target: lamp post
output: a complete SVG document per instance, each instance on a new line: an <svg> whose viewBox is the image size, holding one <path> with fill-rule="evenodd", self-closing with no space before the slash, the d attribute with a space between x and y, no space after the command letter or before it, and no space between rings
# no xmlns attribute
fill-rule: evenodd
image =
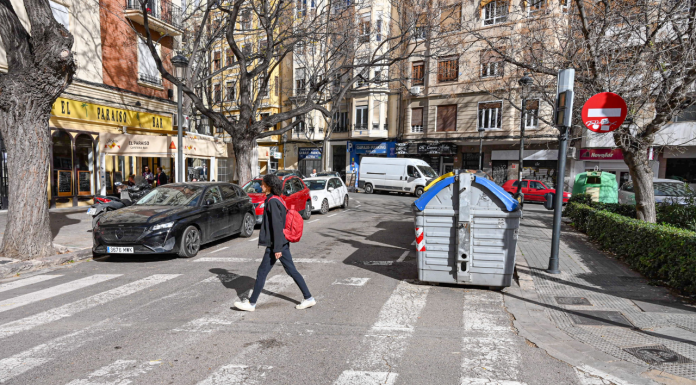
<svg viewBox="0 0 696 385"><path fill-rule="evenodd" d="M483 133L485 129L481 127L478 128L480 142L479 145L479 163L478 170L482 170L483 164L483 147L482 143L483 139Z"/></svg>
<svg viewBox="0 0 696 385"><path fill-rule="evenodd" d="M178 139L177 152L177 178L175 178L176 182L184 182L184 177L183 150L183 120L182 105L183 93L181 85L177 83L177 121L178 130L177 135ZM177 55L171 58L171 64L175 67L176 77L182 82L184 81L186 70L188 66L188 59L179 52Z"/></svg>
<svg viewBox="0 0 696 385"><path fill-rule="evenodd" d="M520 139L519 161L518 176L518 187L516 195L516 198L522 205L524 198L522 191L522 177L524 154L524 140L526 120L526 99L529 94L530 89L533 84L533 80L526 72L523 77L518 80L518 84L520 85L521 101Z"/></svg>

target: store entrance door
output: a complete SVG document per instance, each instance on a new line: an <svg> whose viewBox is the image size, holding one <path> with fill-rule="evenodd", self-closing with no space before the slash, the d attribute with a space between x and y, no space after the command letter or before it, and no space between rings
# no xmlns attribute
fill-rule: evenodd
<svg viewBox="0 0 696 385"><path fill-rule="evenodd" d="M337 146L332 146L332 171L338 171L340 174L344 182L346 181L346 146L341 145Z"/></svg>
<svg viewBox="0 0 696 385"><path fill-rule="evenodd" d="M299 168L298 166L300 172L307 177L311 175L313 170L321 171L322 159L304 159L299 162Z"/></svg>

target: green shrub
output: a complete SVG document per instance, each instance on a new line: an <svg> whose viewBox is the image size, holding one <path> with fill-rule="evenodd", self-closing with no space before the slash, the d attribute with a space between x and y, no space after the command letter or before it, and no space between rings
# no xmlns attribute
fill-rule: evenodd
<svg viewBox="0 0 696 385"><path fill-rule="evenodd" d="M676 289L688 294L696 294L696 232L690 231L667 225L649 223L607 211L596 209L588 205L570 202L566 211L578 230L584 232L592 239L598 242L603 248L616 254L633 268L648 278L659 280Z"/></svg>

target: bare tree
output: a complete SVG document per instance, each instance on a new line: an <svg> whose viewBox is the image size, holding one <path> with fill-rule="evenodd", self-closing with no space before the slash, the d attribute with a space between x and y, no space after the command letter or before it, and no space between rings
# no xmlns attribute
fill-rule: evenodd
<svg viewBox="0 0 696 385"><path fill-rule="evenodd" d="M682 1L671 0L657 1L644 0L598 1L576 0L571 4L562 2L561 6L547 10L546 2L532 1L513 8L505 17L519 22L497 25L497 33L474 28L469 29L470 37L483 50L489 51L492 57L514 71L529 71L542 86L537 89L553 92L553 79L559 69L576 68L576 127L584 127L580 121L579 109L587 98L599 92L607 91L617 93L626 100L628 107L627 123L613 131L613 142L623 153L635 188L637 218L655 223L656 217L652 170L649 163L648 154L655 141L656 134L672 121L675 116L694 103L694 83L696 76L696 0Z"/></svg>
<svg viewBox="0 0 696 385"><path fill-rule="evenodd" d="M7 156L10 206L0 254L17 259L28 259L51 255L54 251L49 217L48 194L49 166L52 141L48 125L53 103L72 81L76 68L72 52L73 38L67 29L55 20L48 0L27 0L23 2L29 25L23 24L18 11L9 0L0 0L0 42L6 49L9 69L7 74L0 73L0 129L7 148Z"/></svg>
<svg viewBox="0 0 696 385"><path fill-rule="evenodd" d="M235 96L237 119L231 119L226 110L205 103L188 84L184 84L165 70L148 30L147 1L141 0L145 18L146 39L162 77L176 84L181 84L186 95L200 112L209 118L211 123L231 135L235 154L239 179L246 180L252 177L253 152L258 138L282 134L303 123L302 117L311 111L318 111L330 121L332 117L331 106L343 100L356 83L366 78L371 68L387 68L409 57L418 45L413 38L415 19L399 16L410 12L414 9L427 7L413 2L407 3L384 1L386 6L377 21L368 25L359 25L358 13L361 8L372 6L369 0L356 4L346 0L315 1L310 6L307 1L233 0L228 2L210 1L202 8L202 23L206 24L213 20L222 37L221 41L235 58L234 64L222 66L207 76L214 77L232 69L232 74L237 92ZM316 46L310 65L304 68L303 87L285 84L281 87L291 101L282 112L260 117L259 110L273 80L274 71L286 60L294 60L294 52L299 45ZM204 46L206 30L202 27L193 40ZM194 47L188 60L193 63L200 60ZM279 129L273 130L280 122L292 122ZM208 37L215 40L215 33Z"/></svg>

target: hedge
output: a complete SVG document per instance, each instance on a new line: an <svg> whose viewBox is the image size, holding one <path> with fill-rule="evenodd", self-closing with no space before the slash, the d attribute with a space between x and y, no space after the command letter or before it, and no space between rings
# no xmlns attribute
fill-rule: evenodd
<svg viewBox="0 0 696 385"><path fill-rule="evenodd" d="M571 218L575 227L599 243L601 247L616 254L634 269L649 278L661 281L675 289L690 295L696 295L696 233L669 225L649 223L607 211L593 208L588 205L575 202L569 202L566 209L566 215Z"/></svg>

